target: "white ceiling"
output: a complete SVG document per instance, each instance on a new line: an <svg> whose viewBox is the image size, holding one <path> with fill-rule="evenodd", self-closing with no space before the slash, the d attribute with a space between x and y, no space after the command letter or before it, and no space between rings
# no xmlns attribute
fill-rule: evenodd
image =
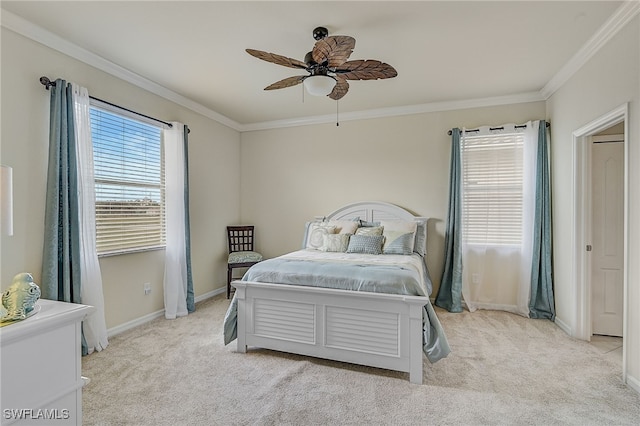
<svg viewBox="0 0 640 426"><path fill-rule="evenodd" d="M246 48L263 50L302 60L315 42L311 34L316 26L326 26L331 35L351 35L358 41L350 59L377 59L393 65L399 73L395 79L350 82L350 92L338 104L341 114L368 111L391 111L395 109L500 97L542 98L544 89L589 41L622 3L618 1L411 1L339 2L317 1L254 2L184 1L3 1L1 7L12 15L20 17L100 57L226 118L242 127L268 122L304 120L313 117L335 115L336 103L328 98L303 95L302 85L273 91L263 91L264 87L283 78L305 73L256 59L245 52ZM50 75L51 79L71 77Z"/></svg>

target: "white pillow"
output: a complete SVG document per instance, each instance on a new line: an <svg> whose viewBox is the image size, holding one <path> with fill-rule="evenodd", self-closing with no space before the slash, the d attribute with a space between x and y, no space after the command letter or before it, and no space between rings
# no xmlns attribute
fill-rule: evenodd
<svg viewBox="0 0 640 426"><path fill-rule="evenodd" d="M315 222L311 222L308 227L306 242L305 248L318 250L322 247L323 243L323 236L327 234L335 234L337 229L335 226L331 226L325 223Z"/></svg>
<svg viewBox="0 0 640 426"><path fill-rule="evenodd" d="M336 233L341 234L354 234L359 225L359 221L343 220L330 220L326 223L330 226L335 226L337 230Z"/></svg>
<svg viewBox="0 0 640 426"><path fill-rule="evenodd" d="M356 230L355 235L383 235L383 228L380 226L372 226L370 227L360 227Z"/></svg>
<svg viewBox="0 0 640 426"><path fill-rule="evenodd" d="M323 243L319 250L329 252L346 252L348 247L349 243L350 234L323 234Z"/></svg>

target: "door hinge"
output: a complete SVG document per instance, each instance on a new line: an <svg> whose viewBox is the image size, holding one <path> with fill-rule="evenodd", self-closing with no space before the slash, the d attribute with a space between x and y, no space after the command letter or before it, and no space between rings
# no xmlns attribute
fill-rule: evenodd
<svg viewBox="0 0 640 426"><path fill-rule="evenodd" d="M592 252L592 247L591 245L587 245L586 247L586 251L590 252L591 250Z"/></svg>

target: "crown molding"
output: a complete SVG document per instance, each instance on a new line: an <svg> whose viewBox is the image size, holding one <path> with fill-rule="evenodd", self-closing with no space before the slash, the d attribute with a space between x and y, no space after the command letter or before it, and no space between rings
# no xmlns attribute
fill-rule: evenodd
<svg viewBox="0 0 640 426"><path fill-rule="evenodd" d="M513 104L541 101L545 101L538 91L519 94L457 101L437 102L405 106L374 109L335 114L270 121L240 125L241 132L293 127L317 124L322 124L378 118L409 115L433 112L437 112Z"/></svg>
<svg viewBox="0 0 640 426"><path fill-rule="evenodd" d="M567 81L574 74L604 45L621 29L640 12L640 1L625 1L603 25L540 91L503 96L455 101L439 102L341 113L337 116L333 114L244 124L239 123L190 99L185 97L58 36L4 9L0 16L2 26L21 35L60 52L184 107L240 132L332 123L337 119L341 122L453 110L541 101L545 101Z"/></svg>
<svg viewBox="0 0 640 426"><path fill-rule="evenodd" d="M542 97L546 100L552 95L577 72L585 65L588 60L592 57L631 20L640 12L640 2L637 0L624 2L583 46L551 79L540 91Z"/></svg>
<svg viewBox="0 0 640 426"><path fill-rule="evenodd" d="M235 130L239 130L239 123L181 95L87 50L6 10L2 10L1 17L1 25L14 32L98 69L166 99L216 121Z"/></svg>

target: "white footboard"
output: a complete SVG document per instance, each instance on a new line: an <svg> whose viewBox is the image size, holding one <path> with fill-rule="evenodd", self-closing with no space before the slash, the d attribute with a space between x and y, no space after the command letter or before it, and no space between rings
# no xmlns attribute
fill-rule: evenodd
<svg viewBox="0 0 640 426"><path fill-rule="evenodd" d="M405 372L409 373L411 383L421 384L423 375L422 330L423 324L422 308L428 301L428 297L359 292L321 288L261 283L245 281L234 281L238 303L237 350L244 353L251 346Z"/></svg>

